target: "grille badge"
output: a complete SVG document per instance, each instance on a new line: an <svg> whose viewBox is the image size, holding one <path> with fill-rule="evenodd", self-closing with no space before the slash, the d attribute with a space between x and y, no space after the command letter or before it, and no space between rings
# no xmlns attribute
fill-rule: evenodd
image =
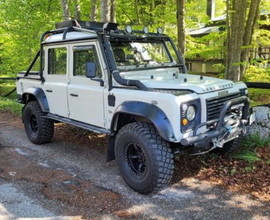
<svg viewBox="0 0 270 220"><path fill-rule="evenodd" d="M228 94L228 90L223 91L219 92L218 91L218 96L224 96Z"/></svg>

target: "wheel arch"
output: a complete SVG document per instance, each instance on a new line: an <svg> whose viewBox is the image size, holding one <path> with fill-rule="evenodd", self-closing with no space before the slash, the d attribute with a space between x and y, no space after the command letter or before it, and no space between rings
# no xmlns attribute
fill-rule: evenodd
<svg viewBox="0 0 270 220"><path fill-rule="evenodd" d="M173 142L176 140L174 135L173 128L168 118L164 112L157 106L148 103L142 102L127 101L118 106L116 110L112 119L111 125L111 129L116 135L120 128L127 124L138 120L148 122L152 124L156 129L159 135L165 140L169 142ZM114 145L115 135L109 137L108 148L107 161L115 159L114 154Z"/></svg>
<svg viewBox="0 0 270 220"><path fill-rule="evenodd" d="M159 135L164 139L169 142L175 141L175 138L172 125L166 115L160 108L155 105L149 104L149 103L129 101L125 102L118 106L114 114L111 125L111 130L116 132L124 125L128 123L124 123L131 118L130 117L138 118L139 117L148 121L152 123L156 129Z"/></svg>
<svg viewBox="0 0 270 220"><path fill-rule="evenodd" d="M27 102L37 100L43 112L49 112L49 107L48 103L47 98L44 91L40 88L36 87L30 87L26 89L22 95L22 101L20 101L24 104L29 103Z"/></svg>

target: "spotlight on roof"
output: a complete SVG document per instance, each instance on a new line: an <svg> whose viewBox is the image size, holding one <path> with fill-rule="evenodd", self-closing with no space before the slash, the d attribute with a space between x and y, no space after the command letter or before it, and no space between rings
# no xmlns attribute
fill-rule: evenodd
<svg viewBox="0 0 270 220"><path fill-rule="evenodd" d="M157 32L158 34L162 34L163 30L162 32L162 28L158 27L160 28L157 28Z"/></svg>
<svg viewBox="0 0 270 220"><path fill-rule="evenodd" d="M144 34L148 34L149 32L149 31L148 27L144 26L146 27L143 27L143 32Z"/></svg>
<svg viewBox="0 0 270 220"><path fill-rule="evenodd" d="M131 34L132 32L132 27L130 26L126 26L125 29L127 33Z"/></svg>

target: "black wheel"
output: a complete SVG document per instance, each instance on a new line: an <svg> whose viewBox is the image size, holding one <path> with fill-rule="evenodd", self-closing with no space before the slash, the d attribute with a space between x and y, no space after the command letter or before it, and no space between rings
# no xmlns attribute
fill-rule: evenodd
<svg viewBox="0 0 270 220"><path fill-rule="evenodd" d="M45 113L41 110L39 103L36 101L32 101L28 103L27 103L24 109L23 114L23 120L26 133L30 141L34 143L35 144L44 144L48 142L52 139L54 132L54 124L52 120L44 118Z"/></svg>
<svg viewBox="0 0 270 220"><path fill-rule="evenodd" d="M242 134L237 138L232 140L224 144L222 148L216 148L213 152L218 154L221 155L230 155L234 153L238 148L242 146L243 139L243 135Z"/></svg>
<svg viewBox="0 0 270 220"><path fill-rule="evenodd" d="M143 194L148 194L162 188L171 181L173 173L174 165L173 156L169 144L160 137L153 126L149 124L140 122L136 122L124 126L117 134L115 142L115 153L120 172L126 183L133 189Z"/></svg>

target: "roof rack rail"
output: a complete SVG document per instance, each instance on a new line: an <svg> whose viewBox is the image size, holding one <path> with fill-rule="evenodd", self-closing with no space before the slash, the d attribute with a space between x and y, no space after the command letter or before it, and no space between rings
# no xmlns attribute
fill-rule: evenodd
<svg viewBox="0 0 270 220"><path fill-rule="evenodd" d="M65 21L56 23L56 29L59 29L73 27L77 27L85 29L93 30L96 31L101 32L105 30L108 31L112 30L116 30L119 24L110 22L109 23L99 22L80 21L72 20L67 20L69 21Z"/></svg>

